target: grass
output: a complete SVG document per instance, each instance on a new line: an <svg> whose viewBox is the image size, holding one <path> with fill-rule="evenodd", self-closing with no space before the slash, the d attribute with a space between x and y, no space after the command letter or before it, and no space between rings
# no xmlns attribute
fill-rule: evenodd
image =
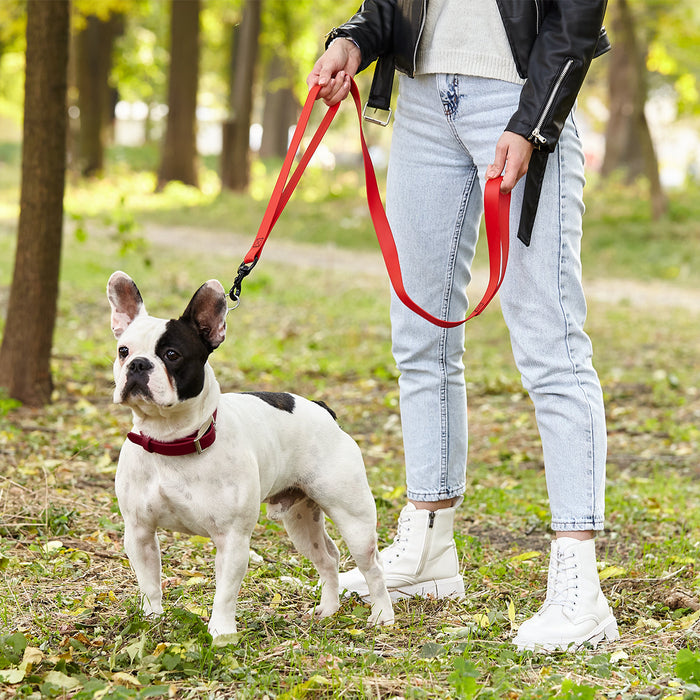
<svg viewBox="0 0 700 700"><path fill-rule="evenodd" d="M609 414L608 527L598 542L604 590L615 609L622 637L618 643L573 654L518 654L509 643L514 628L535 610L545 591L549 517L541 457L531 407L512 365L507 334L495 307L468 326L467 370L470 395L470 460L468 489L458 519L457 542L467 589L464 602L409 601L398 604L396 627L372 631L365 626L369 608L351 599L328 621L304 619L316 602L313 567L294 552L279 525L262 516L252 538L258 555L242 584L237 641L224 647L212 645L205 626L213 595L213 550L207 539L162 533L166 615L158 621L143 620L136 609L137 588L121 546L122 525L112 488L117 456L130 416L110 402L113 344L104 290L108 274L120 267L135 277L152 314L178 315L203 279L228 279L238 260L216 252L198 257L137 241L150 221L253 233L263 202L174 187L162 195L148 194L146 177L121 165L122 173L87 185L72 183L66 205L81 236L67 235L53 360L54 402L42 410L22 408L0 394L0 696L96 698L174 697L307 698L621 698L692 698L700 694L699 576L700 521L698 312L670 307L657 315L631 304L590 303L589 322ZM378 507L380 541L388 543L405 497L395 368L390 353L386 280L368 274L312 271L301 276L294 267L263 261L246 283L244 304L229 316L229 337L211 359L224 390L291 389L328 402L361 446ZM669 278L665 271L677 266L674 286L692 285L677 259L682 238L691 265L697 264L697 202L676 198L669 220L654 225L638 210L637 191L595 186L588 203L588 271L596 277ZM329 191L329 176L318 174L311 202L294 201L273 235L301 240L306 216L319 231L343 233L335 223L349 212L364 222L343 245L372 246L354 181L338 196ZM14 217L0 215L0 307L4 308L12 267ZM13 211L17 177L0 166L0 213ZM255 186L265 190L275 170L271 165Z"/></svg>

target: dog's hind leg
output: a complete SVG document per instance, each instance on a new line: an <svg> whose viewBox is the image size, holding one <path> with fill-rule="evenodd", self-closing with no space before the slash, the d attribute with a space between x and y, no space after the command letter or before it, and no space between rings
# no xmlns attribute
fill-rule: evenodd
<svg viewBox="0 0 700 700"><path fill-rule="evenodd" d="M394 623L393 607L387 590L377 543L375 521L376 523L376 512L372 498L368 491L368 503L360 511L355 508L351 511L346 504L337 503L327 511L339 531L359 569L367 583L372 610L369 619L370 624L390 625Z"/></svg>
<svg viewBox="0 0 700 700"><path fill-rule="evenodd" d="M321 600L316 610L316 616L323 618L332 615L339 609L339 585L338 576L339 554L337 547L326 531L323 511L313 500L306 498L297 502L284 512L282 519L291 540L299 552L313 562L319 574L321 589Z"/></svg>

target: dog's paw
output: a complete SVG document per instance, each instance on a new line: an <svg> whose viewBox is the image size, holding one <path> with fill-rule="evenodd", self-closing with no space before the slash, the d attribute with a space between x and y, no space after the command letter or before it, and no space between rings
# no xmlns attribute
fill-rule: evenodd
<svg viewBox="0 0 700 700"><path fill-rule="evenodd" d="M368 619L368 624L371 626L388 626L393 625L395 620L393 609L392 607L387 610L383 609L375 610L374 607Z"/></svg>
<svg viewBox="0 0 700 700"><path fill-rule="evenodd" d="M212 637L218 642L218 640L223 639L223 644L230 643L224 639L226 638L233 637L237 632L235 621L231 623L223 620L219 620L212 618L208 625L208 630Z"/></svg>
<svg viewBox="0 0 700 700"><path fill-rule="evenodd" d="M161 604L152 605L147 598L144 598L141 607L143 615L148 618L157 618L162 616L165 613Z"/></svg>
<svg viewBox="0 0 700 700"><path fill-rule="evenodd" d="M328 602L321 601L313 611L313 616L318 619L323 619L334 615L340 608L339 600Z"/></svg>

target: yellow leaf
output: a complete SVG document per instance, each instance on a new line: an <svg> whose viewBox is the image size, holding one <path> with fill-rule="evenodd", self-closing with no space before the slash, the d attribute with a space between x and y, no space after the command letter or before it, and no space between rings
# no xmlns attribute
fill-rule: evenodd
<svg viewBox="0 0 700 700"><path fill-rule="evenodd" d="M201 575L196 575L191 577L185 581L185 587L191 587L198 586L207 583L207 578Z"/></svg>
<svg viewBox="0 0 700 700"><path fill-rule="evenodd" d="M609 578L623 575L627 573L627 571L625 568L618 566L608 566L603 569L599 574L599 578L601 581Z"/></svg>
<svg viewBox="0 0 700 700"><path fill-rule="evenodd" d="M0 670L0 681L10 684L18 684L23 680L25 676L25 672L23 669L15 668L11 668L9 669L4 669Z"/></svg>
<svg viewBox="0 0 700 700"><path fill-rule="evenodd" d="M108 593L108 597L111 602L117 602L118 599L114 591L110 590Z"/></svg>
<svg viewBox="0 0 700 700"><path fill-rule="evenodd" d="M112 466L112 459L109 450L105 450L102 456L97 462L95 466L98 472L103 472Z"/></svg>
<svg viewBox="0 0 700 700"><path fill-rule="evenodd" d="M116 684L121 685L128 687L140 687L141 684L136 677L128 673L124 672L116 672L112 674L112 679Z"/></svg>
<svg viewBox="0 0 700 700"><path fill-rule="evenodd" d="M163 642L160 642L156 647L153 652L153 656L158 657L164 653L168 648L169 645Z"/></svg>
<svg viewBox="0 0 700 700"><path fill-rule="evenodd" d="M511 598L508 602L507 612L508 618L511 623L515 622L515 617L516 613L515 610L515 606Z"/></svg>
<svg viewBox="0 0 700 700"><path fill-rule="evenodd" d="M282 600L282 598L280 594L279 593L275 593L272 598L270 604L271 607L277 607L281 604Z"/></svg>
<svg viewBox="0 0 700 700"><path fill-rule="evenodd" d="M38 648L27 646L24 651L23 658L20 667L26 671L30 671L33 666L37 665L43 660L44 656L43 652Z"/></svg>
<svg viewBox="0 0 700 700"><path fill-rule="evenodd" d="M681 618L677 621L679 626L683 629L688 629L697 622L700 618L700 610L688 615Z"/></svg>
<svg viewBox="0 0 700 700"><path fill-rule="evenodd" d="M510 557L510 561L527 561L541 556L543 554L538 551L527 551Z"/></svg>
<svg viewBox="0 0 700 700"><path fill-rule="evenodd" d="M319 689L324 686L332 685L332 681L320 675L313 675L308 680L294 686L287 692L277 697L286 700L291 699L304 698L312 694L316 696Z"/></svg>
<svg viewBox="0 0 700 700"><path fill-rule="evenodd" d="M44 546L43 544L43 549L46 554L50 554L58 551L63 548L63 542L56 540L48 541Z"/></svg>
<svg viewBox="0 0 700 700"><path fill-rule="evenodd" d="M202 607L195 604L189 604L185 606L185 609L194 614L201 617L206 617L208 612L206 608Z"/></svg>
<svg viewBox="0 0 700 700"><path fill-rule="evenodd" d="M210 538L202 536L196 535L192 535L194 536L189 537L189 542L193 544L206 544L210 542Z"/></svg>
<svg viewBox="0 0 700 700"><path fill-rule="evenodd" d="M241 637L240 633L229 633L225 634L219 635L213 639L213 646L218 647L223 647L232 644L238 644ZM236 665L228 664L232 668L238 668L237 662L233 661L232 664Z"/></svg>
<svg viewBox="0 0 700 700"><path fill-rule="evenodd" d="M489 627L490 623L488 615L484 614L475 614L472 619L481 627Z"/></svg>
<svg viewBox="0 0 700 700"><path fill-rule="evenodd" d="M73 678L59 671L50 671L44 675L44 681L55 685L66 691L74 690L82 685L76 678Z"/></svg>

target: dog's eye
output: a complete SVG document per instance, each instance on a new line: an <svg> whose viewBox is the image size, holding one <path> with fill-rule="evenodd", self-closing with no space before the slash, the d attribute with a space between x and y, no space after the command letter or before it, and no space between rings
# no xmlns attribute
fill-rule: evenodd
<svg viewBox="0 0 700 700"><path fill-rule="evenodd" d="M127 358L129 354L129 350L128 347L124 346L120 346L118 349L118 354L119 356L122 360Z"/></svg>
<svg viewBox="0 0 700 700"><path fill-rule="evenodd" d="M164 354L164 358L169 362L176 362L180 358L180 354L176 351L172 349L167 349Z"/></svg>

